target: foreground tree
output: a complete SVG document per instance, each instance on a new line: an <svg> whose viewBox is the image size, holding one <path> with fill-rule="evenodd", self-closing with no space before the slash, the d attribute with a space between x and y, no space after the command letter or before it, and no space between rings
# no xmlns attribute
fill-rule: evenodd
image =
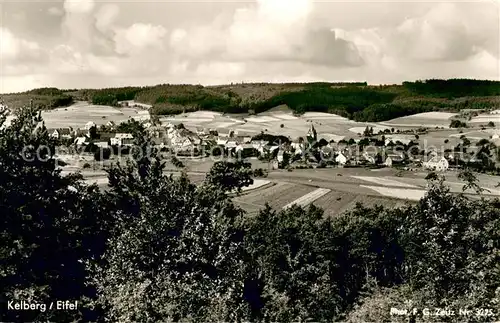
<svg viewBox="0 0 500 323"><path fill-rule="evenodd" d="M0 271L0 302L6 307L9 301L15 302L24 301L34 304L45 304L47 310L2 310L0 315L1 321L19 321L48 320L67 321L77 319L95 319L88 307L87 298L93 298L95 293L92 287L86 286L87 274L83 261L92 258L99 258L102 253L107 235L107 222L102 211L106 206L96 186L85 186L78 175L62 176L54 158L55 144L49 135L39 115L28 108L18 111L18 115L9 127L3 127L4 118L0 118L0 255L2 264ZM49 310L50 302L57 300L79 301L78 311Z"/></svg>
<svg viewBox="0 0 500 323"><path fill-rule="evenodd" d="M241 227L243 212L228 200L224 188L210 183L197 187L189 182L185 175L175 178L162 174L164 165L159 159L156 151L152 150L148 158L136 158L125 166L119 165L109 171L111 191L110 195L115 203L116 226L103 262L94 264L95 280L99 288L100 302L107 310L107 318L112 321L126 322L130 321L153 322L169 320L206 321L236 321L248 318L248 307L243 300L243 233ZM144 148L148 147L147 140L139 145Z"/></svg>
<svg viewBox="0 0 500 323"><path fill-rule="evenodd" d="M253 314L257 319L267 321L293 321L310 319L315 320L331 320L339 314L341 303L338 286L333 276L336 265L335 260L335 255L330 238L332 231L330 221L322 219L323 215L322 210L312 207L308 210L295 206L287 210L277 212L268 207L261 211L257 217L249 220L246 241L246 247L250 263L245 292L245 297L251 305Z"/></svg>
<svg viewBox="0 0 500 323"><path fill-rule="evenodd" d="M206 177L206 183L215 187L220 187L227 191L231 191L235 190L240 193L242 188L253 184L251 165L250 163L239 160L235 162L222 161L216 162L210 170Z"/></svg>

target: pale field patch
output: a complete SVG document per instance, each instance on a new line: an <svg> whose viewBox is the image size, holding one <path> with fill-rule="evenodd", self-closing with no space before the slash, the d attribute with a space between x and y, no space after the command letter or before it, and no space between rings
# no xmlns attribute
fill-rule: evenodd
<svg viewBox="0 0 500 323"><path fill-rule="evenodd" d="M424 197L426 192L425 190L407 189L382 187L380 186L374 186L360 185L363 187L371 189L384 196L392 197L394 198L410 200L417 201Z"/></svg>
<svg viewBox="0 0 500 323"><path fill-rule="evenodd" d="M366 126L362 127L361 126L359 127L354 127L349 129L350 132L355 133L359 133L363 134L366 128ZM375 134L379 132L380 131L384 131L385 129L389 129L388 127L384 126L375 126L367 125L368 127L372 127Z"/></svg>
<svg viewBox="0 0 500 323"><path fill-rule="evenodd" d="M299 119L298 117L294 116L291 114L272 114L272 117L284 120L295 120Z"/></svg>
<svg viewBox="0 0 500 323"><path fill-rule="evenodd" d="M356 176L351 176L351 177L369 182L380 185L385 186L403 187L410 188L418 188L418 186L389 179L380 177L376 177Z"/></svg>
<svg viewBox="0 0 500 323"><path fill-rule="evenodd" d="M283 207L283 209L285 209L289 208L294 205L300 206L302 207L306 206L310 204L316 200L330 192L330 189L320 188L318 189L313 191L291 202Z"/></svg>
<svg viewBox="0 0 500 323"><path fill-rule="evenodd" d="M455 113L444 112L440 112L434 111L436 112L428 112L420 113L404 117L397 119L419 119L438 120L450 120L452 117L458 115Z"/></svg>
<svg viewBox="0 0 500 323"><path fill-rule="evenodd" d="M197 117L202 118L214 118L217 116L221 116L222 114L218 112L208 111L196 111L194 112L186 113L187 116L195 118Z"/></svg>
<svg viewBox="0 0 500 323"><path fill-rule="evenodd" d="M491 121L492 122L496 123L500 123L500 114L483 114L472 118L469 122L472 123L482 123L486 124Z"/></svg>
<svg viewBox="0 0 500 323"><path fill-rule="evenodd" d="M466 138L475 140L488 139L493 135L496 133L497 129L487 129L483 130L480 130L470 131L462 133L452 134L448 137L456 138L460 138L463 134Z"/></svg>
<svg viewBox="0 0 500 323"><path fill-rule="evenodd" d="M322 134L318 134L318 139L322 139L322 138L329 142L332 140L336 141L334 142L338 142L341 140L345 138L345 136L335 135L337 134L324 133L320 133Z"/></svg>
<svg viewBox="0 0 500 323"><path fill-rule="evenodd" d="M164 118L164 120L170 121L183 122L202 123L206 123L211 122L214 120L211 118L199 118L181 117L170 117L168 118Z"/></svg>
<svg viewBox="0 0 500 323"><path fill-rule="evenodd" d="M302 115L302 118L317 119L331 119L342 120L351 121L346 118L335 114L334 114L319 112L307 112Z"/></svg>
<svg viewBox="0 0 500 323"><path fill-rule="evenodd" d="M92 105L85 102L78 102L66 108L59 108L52 110L42 111L42 117L44 120L47 128L58 128L69 127L80 128L84 127L87 122L91 121L98 125L106 124L108 121L112 121L116 123L120 123L129 119L137 117L144 119L149 119L149 112L146 110L130 108L119 108L108 106Z"/></svg>
<svg viewBox="0 0 500 323"><path fill-rule="evenodd" d="M272 122L281 121L279 120L281 119L268 116L260 116L256 117L252 117L246 118L247 122L254 122L259 123Z"/></svg>
<svg viewBox="0 0 500 323"><path fill-rule="evenodd" d="M451 121L450 119L457 114L456 113L440 112L424 112L426 113L421 113L403 117L393 119L388 121L380 122L380 124L390 126L415 127L425 127L429 128L442 127L448 128Z"/></svg>
<svg viewBox="0 0 500 323"><path fill-rule="evenodd" d="M239 123L231 122L212 122L214 123L210 123L210 127L215 128L228 128L237 124Z"/></svg>
<svg viewBox="0 0 500 323"><path fill-rule="evenodd" d="M242 188L242 192L247 191L255 189L257 189L266 185L270 183L272 183L268 180L258 179L254 179L254 180L253 184L250 185Z"/></svg>

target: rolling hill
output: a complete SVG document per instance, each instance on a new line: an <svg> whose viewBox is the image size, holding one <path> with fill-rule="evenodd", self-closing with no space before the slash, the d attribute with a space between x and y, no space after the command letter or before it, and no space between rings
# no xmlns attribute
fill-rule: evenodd
<svg viewBox="0 0 500 323"><path fill-rule="evenodd" d="M365 82L351 83L287 83L281 84L265 83L235 84L215 86L161 84L152 86L97 89L63 90L52 88L37 89L22 93L3 95L4 102L15 109L33 99L36 105L49 109L70 104L76 100L83 100L100 105L117 105L119 101L130 100L153 105L151 113L158 115L170 115L201 110L207 110L225 113L261 113L279 106L285 105L298 114L310 111L333 113L358 121L369 122L383 121L419 113L435 111L457 112L464 109L497 109L500 102L500 82L493 81L464 79L434 80L404 82L400 85L383 85L379 86L369 85Z"/></svg>

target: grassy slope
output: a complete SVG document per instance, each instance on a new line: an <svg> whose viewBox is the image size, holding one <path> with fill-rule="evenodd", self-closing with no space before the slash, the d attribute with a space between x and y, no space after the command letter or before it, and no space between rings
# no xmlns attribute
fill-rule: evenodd
<svg viewBox="0 0 500 323"><path fill-rule="evenodd" d="M220 86L180 85L163 84L150 87L134 87L93 90L69 90L62 92L56 89L40 89L24 93L4 96L5 101L15 107L27 103L32 96L37 104L47 102L49 107L59 104L67 104L53 99L70 96L77 100L87 100L95 104L115 105L120 100L132 100L153 105L152 113L162 115L201 110L210 110L228 113L261 113L281 105L286 105L296 112L319 111L335 113L360 121L382 121L426 111L457 111L465 109L484 109L497 108L500 101L500 82L468 80L429 80L424 82L405 82L401 85L369 86L364 83L351 84L335 83L295 83L277 84L261 83L224 85Z"/></svg>

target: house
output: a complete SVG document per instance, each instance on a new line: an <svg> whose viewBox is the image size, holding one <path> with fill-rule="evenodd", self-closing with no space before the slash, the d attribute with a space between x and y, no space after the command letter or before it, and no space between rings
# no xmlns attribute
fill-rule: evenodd
<svg viewBox="0 0 500 323"><path fill-rule="evenodd" d="M49 136L54 139L58 139L60 138L60 134L58 130L56 128Z"/></svg>
<svg viewBox="0 0 500 323"><path fill-rule="evenodd" d="M190 138L185 136L181 136L183 137L178 137L174 138L171 142L173 149L177 151L178 152L190 152L195 150L196 146L195 146Z"/></svg>
<svg viewBox="0 0 500 323"><path fill-rule="evenodd" d="M68 127L70 128L66 128L54 129L53 131L50 135L51 138L56 139L71 139L72 137L72 128Z"/></svg>
<svg viewBox="0 0 500 323"><path fill-rule="evenodd" d="M256 149L258 149L260 148L268 145L269 143L268 141L260 140L253 140L249 143Z"/></svg>
<svg viewBox="0 0 500 323"><path fill-rule="evenodd" d="M439 171L444 171L448 170L449 166L449 162L448 161L445 157L440 156L442 157L435 155L437 156L432 157L429 161L423 163L423 166L425 169Z"/></svg>
<svg viewBox="0 0 500 323"><path fill-rule="evenodd" d="M409 139L395 137L393 138L386 138L385 142L385 146L396 145L398 145L398 142L404 145L407 145L412 141ZM392 141L392 145L391 143Z"/></svg>
<svg viewBox="0 0 500 323"><path fill-rule="evenodd" d="M229 138L233 137L234 133L234 131L230 129L224 128L222 129L218 129L217 132L219 138Z"/></svg>
<svg viewBox="0 0 500 323"><path fill-rule="evenodd" d="M384 165L387 167L391 167L394 165L398 164L402 164L404 161L404 156L403 156L399 154L388 154L384 162Z"/></svg>
<svg viewBox="0 0 500 323"><path fill-rule="evenodd" d="M80 136L82 137L77 137L74 142L75 145L78 146L86 145L90 143L90 141L89 137L85 136Z"/></svg>
<svg viewBox="0 0 500 323"><path fill-rule="evenodd" d="M271 170L275 170L279 169L279 162L277 160L273 160L270 162L270 166Z"/></svg>
<svg viewBox="0 0 500 323"><path fill-rule="evenodd" d="M111 128L109 129L114 129L116 126L115 122L111 121L109 121L106 123L106 127Z"/></svg>
<svg viewBox="0 0 500 323"><path fill-rule="evenodd" d="M250 143L252 139L252 137L250 136L243 136L237 135L239 136L235 136L234 139L240 143Z"/></svg>
<svg viewBox="0 0 500 323"><path fill-rule="evenodd" d="M96 124L94 122L90 121L86 123L85 126L85 130L89 131L91 128L96 127Z"/></svg>
<svg viewBox="0 0 500 323"><path fill-rule="evenodd" d="M259 152L250 144L243 144L239 143L235 149L235 153L239 154L243 157L257 157L259 156Z"/></svg>
<svg viewBox="0 0 500 323"><path fill-rule="evenodd" d="M93 141L93 144L100 148L108 148L110 147L109 142L110 141L105 138L101 138L103 139L98 139Z"/></svg>
<svg viewBox="0 0 500 323"><path fill-rule="evenodd" d="M196 134L200 136L203 136L208 134L208 132L205 128L199 127L197 127L196 130Z"/></svg>
<svg viewBox="0 0 500 323"><path fill-rule="evenodd" d="M122 107L128 107L130 102L132 101L118 101L118 105L120 105Z"/></svg>
<svg viewBox="0 0 500 323"><path fill-rule="evenodd" d="M338 152L340 153L336 156L335 160L340 166L344 166L348 161L348 157L342 152Z"/></svg>
<svg viewBox="0 0 500 323"><path fill-rule="evenodd" d="M370 150L372 151L365 151L363 154L363 158L369 163L375 165L379 162L378 158L379 156L377 151Z"/></svg>
<svg viewBox="0 0 500 323"><path fill-rule="evenodd" d="M270 146L268 149L270 153L272 153L276 150L280 148L280 146L273 145L275 146Z"/></svg>
<svg viewBox="0 0 500 323"><path fill-rule="evenodd" d="M132 146L133 144L133 135L128 133L116 133L114 137L112 138L110 138L110 143L111 145L120 146Z"/></svg>
<svg viewBox="0 0 500 323"><path fill-rule="evenodd" d="M197 146L201 145L201 139L199 137L195 136L191 136L187 137L189 138L193 145Z"/></svg>
<svg viewBox="0 0 500 323"><path fill-rule="evenodd" d="M227 139L217 139L216 144L220 146L226 146L226 145L228 141Z"/></svg>
<svg viewBox="0 0 500 323"><path fill-rule="evenodd" d="M226 149L230 150L235 149L238 145L238 143L237 142L233 140L230 140L226 142L225 147Z"/></svg>
<svg viewBox="0 0 500 323"><path fill-rule="evenodd" d="M281 148L278 152L277 156L277 160L280 164L281 163L284 161L284 150L281 150Z"/></svg>
<svg viewBox="0 0 500 323"><path fill-rule="evenodd" d="M315 129L313 124L311 124L310 128L307 134L307 141L310 143L316 142L317 140L317 133Z"/></svg>

